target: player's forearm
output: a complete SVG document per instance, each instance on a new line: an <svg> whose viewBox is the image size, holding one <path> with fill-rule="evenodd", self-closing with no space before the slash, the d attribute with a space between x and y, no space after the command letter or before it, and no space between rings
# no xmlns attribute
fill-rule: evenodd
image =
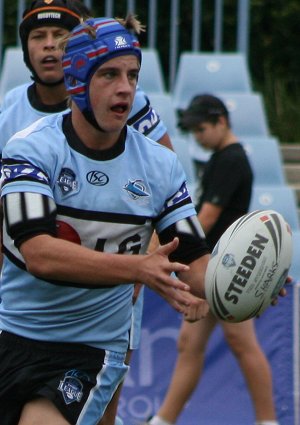
<svg viewBox="0 0 300 425"><path fill-rule="evenodd" d="M206 268L210 257L208 254L203 256L189 264L190 269L179 274L180 279L190 285L191 291L194 295L201 298L205 298L204 281Z"/></svg>
<svg viewBox="0 0 300 425"><path fill-rule="evenodd" d="M75 282L79 284L98 287L102 284L109 285L109 284L132 283L136 280L137 263L138 259L131 256L120 255L98 252L76 244L63 240L54 238L48 235L39 235L23 243L20 250L24 258L28 271L33 274L41 278L70 282Z"/></svg>
<svg viewBox="0 0 300 425"><path fill-rule="evenodd" d="M149 255L126 255L98 252L65 240L55 238L49 235L39 235L28 240L21 245L20 251L24 258L28 272L42 279L76 283L83 287L100 287L110 285L143 282L151 288L164 296L169 300L175 299L179 302L183 301L181 297L171 293L167 288L188 290L188 285L170 276L173 271L178 272L189 268L181 263L170 263L168 259L168 251L162 247L159 252Z"/></svg>

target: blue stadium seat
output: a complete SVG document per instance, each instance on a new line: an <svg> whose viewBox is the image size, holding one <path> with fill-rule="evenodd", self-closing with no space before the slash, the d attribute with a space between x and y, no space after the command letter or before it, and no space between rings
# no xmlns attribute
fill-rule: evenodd
<svg viewBox="0 0 300 425"><path fill-rule="evenodd" d="M139 75L139 85L147 95L152 92L163 93L165 90L163 75L159 57L157 52L155 49L147 48L142 49L142 60L141 69Z"/></svg>
<svg viewBox="0 0 300 425"><path fill-rule="evenodd" d="M252 196L249 211L260 210L265 210L269 209L274 210L282 214L285 219L289 224L292 230L300 230L295 191L287 185L254 185L252 192Z"/></svg>
<svg viewBox="0 0 300 425"><path fill-rule="evenodd" d="M230 114L233 132L238 136L270 136L262 96L260 93L253 92L251 93L232 93L218 92L214 94L222 99L228 109Z"/></svg>
<svg viewBox="0 0 300 425"><path fill-rule="evenodd" d="M9 47L6 48L3 60L3 63L0 75L0 103L2 102L3 98L8 91L13 88L24 83L31 81L30 76L30 72L26 66L23 60L23 53L21 47Z"/></svg>
<svg viewBox="0 0 300 425"><path fill-rule="evenodd" d="M275 137L242 137L241 142L246 151L254 173L254 185L267 185L286 184L286 182L281 154L278 141Z"/></svg>
<svg viewBox="0 0 300 425"><path fill-rule="evenodd" d="M151 93L147 93L148 96L152 105L163 121L167 128L170 136L176 135L178 133L177 124L177 117L172 100L172 97L167 93L153 93L149 92Z"/></svg>
<svg viewBox="0 0 300 425"><path fill-rule="evenodd" d="M251 84L249 72L246 61L245 56L239 53L210 53L188 52L183 52L180 56L179 63L174 85L174 102L176 108L185 108L190 101L195 95L200 93L227 92L251 92Z"/></svg>
<svg viewBox="0 0 300 425"><path fill-rule="evenodd" d="M193 197L197 183L195 166L191 156L190 156L187 137L180 135L171 138L172 143L174 150L178 157L183 167L186 174L187 179L187 183L191 196Z"/></svg>

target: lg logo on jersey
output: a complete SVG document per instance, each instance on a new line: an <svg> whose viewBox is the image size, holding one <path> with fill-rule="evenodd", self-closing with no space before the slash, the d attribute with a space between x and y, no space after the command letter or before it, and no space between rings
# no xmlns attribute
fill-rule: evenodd
<svg viewBox="0 0 300 425"><path fill-rule="evenodd" d="M96 186L102 186L106 185L109 181L109 177L104 173L99 171L90 171L86 176L86 178L88 182L89 183Z"/></svg>

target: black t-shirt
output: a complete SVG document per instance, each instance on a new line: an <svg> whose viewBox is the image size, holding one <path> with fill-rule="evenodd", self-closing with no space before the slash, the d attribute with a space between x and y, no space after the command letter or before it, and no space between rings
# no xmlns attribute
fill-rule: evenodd
<svg viewBox="0 0 300 425"><path fill-rule="evenodd" d="M197 203L197 212L205 201L222 207L223 209L219 219L210 231L206 235L208 244L211 250L212 250L219 238L224 232L235 220L248 212L251 196L253 176L251 167L245 151L240 143L234 143L219 151L214 152L206 165L202 177L200 189L200 197Z"/></svg>

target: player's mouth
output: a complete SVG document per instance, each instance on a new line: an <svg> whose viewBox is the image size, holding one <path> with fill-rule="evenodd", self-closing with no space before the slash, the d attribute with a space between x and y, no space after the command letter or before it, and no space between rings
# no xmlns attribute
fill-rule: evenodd
<svg viewBox="0 0 300 425"><path fill-rule="evenodd" d="M44 65L56 65L58 63L58 59L56 57L52 56L48 56L46 57L40 62Z"/></svg>
<svg viewBox="0 0 300 425"><path fill-rule="evenodd" d="M113 105L111 108L112 111L118 114L123 114L127 112L129 107L127 103L120 103Z"/></svg>

